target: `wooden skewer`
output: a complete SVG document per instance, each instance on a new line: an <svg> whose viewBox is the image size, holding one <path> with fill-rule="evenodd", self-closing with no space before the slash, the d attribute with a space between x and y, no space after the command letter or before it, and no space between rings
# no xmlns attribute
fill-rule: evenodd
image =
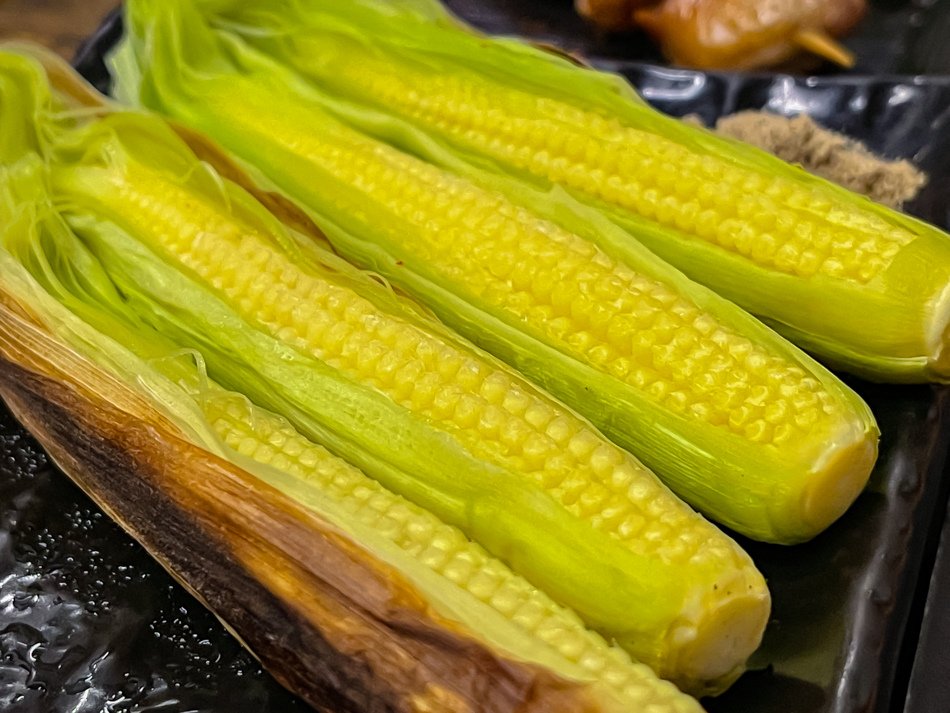
<svg viewBox="0 0 950 713"><path fill-rule="evenodd" d="M793 42L804 49L829 60L845 68L852 68L855 64L855 57L853 53L842 45L827 33L819 29L806 29L798 32L793 38Z"/></svg>

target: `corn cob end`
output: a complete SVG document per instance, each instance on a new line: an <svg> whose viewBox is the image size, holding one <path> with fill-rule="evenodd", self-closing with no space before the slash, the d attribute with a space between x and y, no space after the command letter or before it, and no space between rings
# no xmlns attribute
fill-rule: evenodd
<svg viewBox="0 0 950 713"><path fill-rule="evenodd" d="M930 342L935 345L931 352L933 356L928 361L927 370L931 379L941 383L950 382L950 285L948 285L938 299L932 312L934 316L930 330Z"/></svg>
<svg viewBox="0 0 950 713"><path fill-rule="evenodd" d="M682 690L695 696L716 695L726 690L746 669L745 663L761 643L771 610L771 597L764 579L757 570L747 569L737 576L714 583L708 597L697 603L694 616L670 631L670 654L657 673L673 682Z"/></svg>
<svg viewBox="0 0 950 713"><path fill-rule="evenodd" d="M807 540L840 518L865 488L877 457L877 434L871 433L862 439L854 439L845 445L830 452L826 461L816 468L809 482L803 490L802 517L808 532Z"/></svg>

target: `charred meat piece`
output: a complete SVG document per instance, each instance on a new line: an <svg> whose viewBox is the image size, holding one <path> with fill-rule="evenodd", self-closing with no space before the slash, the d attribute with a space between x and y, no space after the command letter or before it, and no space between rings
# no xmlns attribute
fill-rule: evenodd
<svg viewBox="0 0 950 713"><path fill-rule="evenodd" d="M750 69L771 66L787 60L804 50L809 51L846 67L853 66L854 57L834 39L847 33L860 21L866 10L866 0L665 0L656 6L636 9L633 14L636 23L645 28L660 44L665 55L674 63L700 69Z"/></svg>
<svg viewBox="0 0 950 713"><path fill-rule="evenodd" d="M625 30L635 27L634 11L638 8L647 6L651 4L651 0L576 0L575 5L578 13L600 27L609 30Z"/></svg>

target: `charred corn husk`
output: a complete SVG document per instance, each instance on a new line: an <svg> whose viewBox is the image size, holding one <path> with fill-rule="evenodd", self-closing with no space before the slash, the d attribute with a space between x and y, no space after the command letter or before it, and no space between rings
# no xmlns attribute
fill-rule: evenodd
<svg viewBox="0 0 950 713"><path fill-rule="evenodd" d="M354 131L317 104L326 98L227 34L211 32L188 4L133 2L128 5L132 31L125 49L126 81L139 83L139 99L211 134L266 173L277 186L306 207L340 253L413 292L457 330L529 375L584 414L618 443L638 455L686 499L718 521L755 538L785 543L809 539L837 518L862 490L875 459L877 429L865 404L833 376L750 316L670 268L608 221L559 192L540 193L458 163L456 173L445 170ZM147 73L134 79L137 65Z"/></svg>
<svg viewBox="0 0 950 713"><path fill-rule="evenodd" d="M42 128L53 200L78 238L62 244L46 239L11 243L8 248L35 276L74 280L91 298L203 355L210 377L287 419L301 434L357 467L388 490L458 530L563 606L667 677L695 691L716 690L736 676L761 637L770 604L764 582L745 552L673 496L646 468L552 398L324 249L288 230L242 190L206 166L160 120L117 113L68 131L47 120ZM518 608L496 567L486 560L489 574L459 562L457 576L510 611ZM303 455L296 440L285 453L275 451L291 434L264 430L278 441L266 447L246 442L247 456L294 468L286 459ZM455 547L450 537L423 554L439 567L447 566ZM359 490L387 512L386 497ZM301 465L309 465L320 452L311 449Z"/></svg>
<svg viewBox="0 0 950 713"><path fill-rule="evenodd" d="M947 328L950 315L950 238L938 229L868 201L764 153L669 119L646 106L619 79L590 71L518 43L485 39L453 22L433 0L407 0L396 3L281 0L277 3L204 1L217 23L231 28L337 96L377 110L396 124L351 112L350 119L398 144L416 131L445 145L412 145L436 162L446 162L446 148L479 161L485 168L541 186L557 185L606 214L669 263L765 320L797 344L835 366L875 380L894 382L947 381L950 377Z"/></svg>

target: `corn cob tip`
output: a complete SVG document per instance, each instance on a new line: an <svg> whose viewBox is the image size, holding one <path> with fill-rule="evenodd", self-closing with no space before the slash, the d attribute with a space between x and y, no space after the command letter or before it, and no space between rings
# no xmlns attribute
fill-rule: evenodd
<svg viewBox="0 0 950 713"><path fill-rule="evenodd" d="M764 580L757 571L753 577L743 576L713 585L716 590L715 604L704 602L701 621L694 621L674 629L672 633L675 660L669 661L670 669L679 672L672 680L679 688L695 696L716 695L726 690L745 671L747 658L760 646L771 611L771 598ZM719 594L724 588L725 596Z"/></svg>
<svg viewBox="0 0 950 713"><path fill-rule="evenodd" d="M928 360L928 369L931 379L943 383L950 382L950 284L942 292L932 309L933 319L930 327L931 343L935 345L932 351L933 356Z"/></svg>
<svg viewBox="0 0 950 713"><path fill-rule="evenodd" d="M803 491L802 517L806 525L812 528L812 533L822 530L841 517L860 494L866 485L877 457L877 435L868 433L863 439L855 439L830 453L826 461L815 470L810 481Z"/></svg>

